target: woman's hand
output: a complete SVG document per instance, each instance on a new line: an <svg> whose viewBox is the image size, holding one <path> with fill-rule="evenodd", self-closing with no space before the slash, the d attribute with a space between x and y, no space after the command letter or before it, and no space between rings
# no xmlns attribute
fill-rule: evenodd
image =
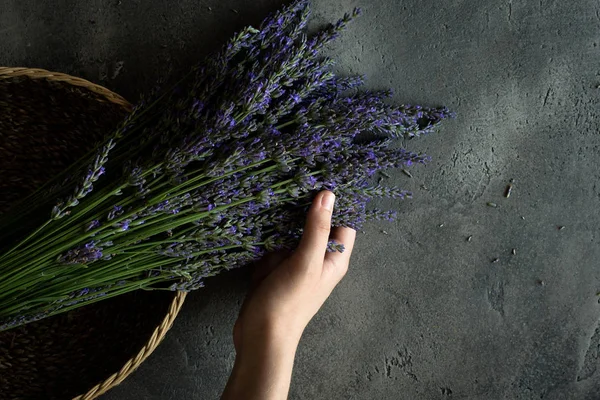
<svg viewBox="0 0 600 400"><path fill-rule="evenodd" d="M237 355L233 372L222 399L283 399L287 397L296 347L307 324L318 311L347 270L356 232L349 228L330 228L335 196L330 191L323 191L316 196L308 213L303 236L297 250L287 257L270 256L256 271L253 281L253 287L243 305L234 329L234 343ZM326 252L329 239L345 245L345 252Z"/></svg>

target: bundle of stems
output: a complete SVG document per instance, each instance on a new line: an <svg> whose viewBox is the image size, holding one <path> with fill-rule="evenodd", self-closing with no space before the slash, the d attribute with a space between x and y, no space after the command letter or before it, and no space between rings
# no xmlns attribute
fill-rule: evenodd
<svg viewBox="0 0 600 400"><path fill-rule="evenodd" d="M444 107L436 108L388 104L389 92L360 91L361 77L337 77L332 70L333 60L321 55L325 45L337 37L358 10L309 37L305 32L310 10L307 1L297 1L264 21L259 28L248 27L234 36L220 52L194 68L171 89L152 91L95 151L0 219L3 246L0 251L0 331L139 289L188 291L202 287L206 278L224 270L245 265L263 256L265 252L292 248L301 235L304 212L317 192L326 189L337 193L333 225L359 229L367 220L393 220L395 212L367 208L369 201L377 197L406 198L411 194L401 189L370 184L376 171L425 163L428 158L393 145L394 137L415 137L428 132L452 114ZM27 223L37 215L46 216L34 228ZM343 243L330 242L330 251L343 251Z"/></svg>

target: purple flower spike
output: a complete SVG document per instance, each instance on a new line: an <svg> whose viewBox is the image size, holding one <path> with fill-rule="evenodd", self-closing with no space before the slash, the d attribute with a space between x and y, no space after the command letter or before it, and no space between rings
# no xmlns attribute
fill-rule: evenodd
<svg viewBox="0 0 600 400"><path fill-rule="evenodd" d="M80 248L70 250L64 254L58 257L57 261L62 264L68 265L83 264L88 264L103 258L102 249L95 246L94 241L86 244Z"/></svg>
<svg viewBox="0 0 600 400"><path fill-rule="evenodd" d="M84 231L87 232L88 232L99 227L100 227L100 222L97 220L93 220L86 225Z"/></svg>
<svg viewBox="0 0 600 400"><path fill-rule="evenodd" d="M16 230L26 238L23 248L11 248L0 260L0 278L19 285L2 297L7 310L0 321L0 331L100 299L138 289L189 291L199 289L210 276L258 261L267 251L294 250L300 241L306 213L320 190L332 190L337 198L330 225L358 229L368 223L384 224L397 219L397 211L373 209L373 203L389 204L400 210L399 200L412 198L412 194L401 188L384 186L385 171L428 163L429 157L401 148L399 138L413 138L432 132L445 120L455 116L448 108L393 104L390 91L363 90L363 76L339 77L333 60L323 54L328 45L361 10L357 8L320 32L306 33L309 16L308 1L299 0L266 19L258 28L248 27L236 34L219 52L178 81L174 91L155 91L144 98L96 151L89 161L73 166L74 178L65 182L52 182L58 189L37 205L25 205L7 219L4 236L9 239ZM52 220L28 237L31 216L49 214ZM343 252L344 244L330 240L326 251ZM40 209L50 203L53 210ZM18 270L18 279L10 278Z"/></svg>

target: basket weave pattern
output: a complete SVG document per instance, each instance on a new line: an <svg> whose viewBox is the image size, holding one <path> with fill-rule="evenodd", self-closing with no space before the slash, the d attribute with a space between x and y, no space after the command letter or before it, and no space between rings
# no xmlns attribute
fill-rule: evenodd
<svg viewBox="0 0 600 400"><path fill-rule="evenodd" d="M103 381L94 386L85 393L75 397L73 400L93 400L119 384L142 364L147 357L155 350L171 327L185 300L187 293L177 292L171 302L167 312L162 321L154 330L144 346L116 372L111 375ZM40 69L0 67L0 79L26 78L31 80L42 79L52 82L59 82L65 85L72 85L97 95L99 101L106 101L117 105L126 111L130 111L132 107L124 98L103 87L83 79L60 73L52 72Z"/></svg>

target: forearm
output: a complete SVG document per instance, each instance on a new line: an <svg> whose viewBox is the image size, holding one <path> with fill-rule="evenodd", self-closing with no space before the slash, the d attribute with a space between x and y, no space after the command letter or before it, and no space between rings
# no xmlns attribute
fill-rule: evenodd
<svg viewBox="0 0 600 400"><path fill-rule="evenodd" d="M275 264L270 264L268 257L254 274L253 285L242 307L234 328L233 339L237 354L233 370L221 400L286 400L288 395L296 349L305 328L346 272L355 237L355 231L349 228L337 228L331 231L331 218L336 195L328 191L322 191L315 198L309 210L301 241L293 253ZM327 252L329 240L345 245L345 252Z"/></svg>
<svg viewBox="0 0 600 400"><path fill-rule="evenodd" d="M233 370L222 397L222 400L287 400L290 384L295 354L297 346L297 341L276 339L257 343L246 343L237 355Z"/></svg>

